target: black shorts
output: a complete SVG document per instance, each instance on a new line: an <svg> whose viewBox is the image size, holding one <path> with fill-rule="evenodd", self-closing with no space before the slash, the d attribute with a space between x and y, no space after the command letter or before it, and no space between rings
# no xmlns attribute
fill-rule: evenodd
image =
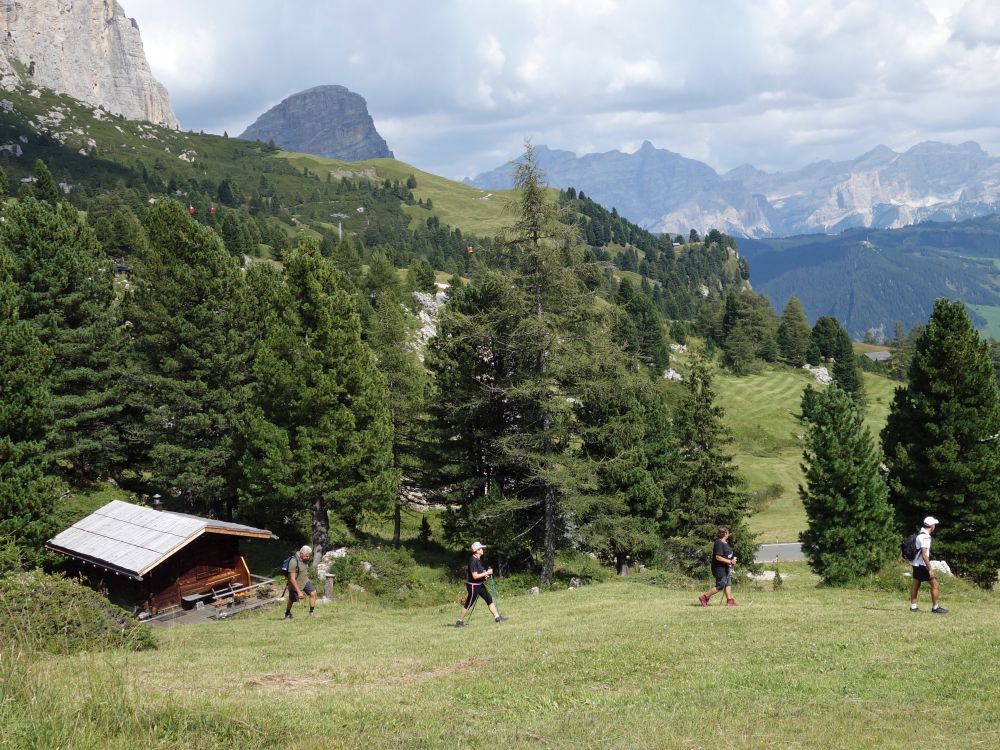
<svg viewBox="0 0 1000 750"><path fill-rule="evenodd" d="M307 581L305 585L301 587L303 591L307 596L312 594L316 589L311 581ZM299 598L295 590L292 586L289 586L289 602L297 602Z"/></svg>
<svg viewBox="0 0 1000 750"><path fill-rule="evenodd" d="M486 580L479 582L466 582L467 596L463 606L466 610L473 605L477 596L483 599L488 606L494 602L487 587Z"/></svg>
<svg viewBox="0 0 1000 750"><path fill-rule="evenodd" d="M920 582L929 581L930 579L930 571L926 566L920 565L922 566L912 566L912 571L913 579Z"/></svg>
<svg viewBox="0 0 1000 750"><path fill-rule="evenodd" d="M726 587L731 585L732 574L730 570L726 569L725 571L717 571L714 573L715 577L715 589L722 590Z"/></svg>

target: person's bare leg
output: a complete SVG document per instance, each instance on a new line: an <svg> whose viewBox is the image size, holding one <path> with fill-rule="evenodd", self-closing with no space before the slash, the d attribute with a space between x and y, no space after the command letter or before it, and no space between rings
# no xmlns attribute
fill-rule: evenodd
<svg viewBox="0 0 1000 750"><path fill-rule="evenodd" d="M930 580L931 592L932 603L932 607L937 607L939 598L939 590L938 581L936 577Z"/></svg>
<svg viewBox="0 0 1000 750"><path fill-rule="evenodd" d="M915 579L911 583L911 605L916 605L921 582Z"/></svg>
<svg viewBox="0 0 1000 750"><path fill-rule="evenodd" d="M731 585L727 585L724 589L725 594L727 601L732 600L732 590Z"/></svg>
<svg viewBox="0 0 1000 750"><path fill-rule="evenodd" d="M494 617L495 618L499 617L499 614L495 603L490 603L488 606L490 611Z"/></svg>
<svg viewBox="0 0 1000 750"><path fill-rule="evenodd" d="M704 595L706 600L710 600L715 594L720 591L713 585Z"/></svg>

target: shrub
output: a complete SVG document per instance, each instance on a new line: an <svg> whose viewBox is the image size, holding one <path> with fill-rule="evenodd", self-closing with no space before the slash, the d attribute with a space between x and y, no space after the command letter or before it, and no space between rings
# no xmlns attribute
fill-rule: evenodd
<svg viewBox="0 0 1000 750"><path fill-rule="evenodd" d="M96 592L70 579L36 571L6 575L0 578L0 640L16 644L25 650L67 654L116 648L139 651L155 648L154 634L124 610L112 604Z"/></svg>

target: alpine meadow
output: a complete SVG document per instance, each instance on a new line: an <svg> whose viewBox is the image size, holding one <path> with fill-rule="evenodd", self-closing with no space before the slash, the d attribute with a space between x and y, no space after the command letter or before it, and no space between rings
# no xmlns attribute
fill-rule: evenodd
<svg viewBox="0 0 1000 750"><path fill-rule="evenodd" d="M721 6L710 16L687 0L663 11L625 0L582 3L569 18L534 0L505 9L381 6L368 9L224 3L211 11L183 0L170 13L148 0L115 3L0 0L0 540L0 747L21 748L816 748L1000 748L995 664L1000 662L1000 342L990 337L1000 286L993 260L999 162L976 144L923 144L971 133L992 146L975 89L953 107L935 81L974 67L983 81L998 80L970 32L1000 18L981 3L913 1L905 37L924 62L918 73L876 4L764 4L768 10ZM906 120L921 95L911 76L939 94L950 124ZM709 23L729 23L728 59L692 42ZM647 131L727 170L652 146ZM848 160L873 132L891 143ZM867 95L870 85L883 92L876 122ZM845 62L834 85L828 60Z"/></svg>

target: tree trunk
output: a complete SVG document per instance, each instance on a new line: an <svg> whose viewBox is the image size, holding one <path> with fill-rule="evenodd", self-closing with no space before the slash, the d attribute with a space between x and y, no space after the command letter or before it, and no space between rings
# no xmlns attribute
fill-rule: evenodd
<svg viewBox="0 0 1000 750"><path fill-rule="evenodd" d="M555 546L555 498L551 489L547 488L545 493L544 508L545 529L544 534L544 563L540 583L544 586L551 585L554 568Z"/></svg>
<svg viewBox="0 0 1000 750"><path fill-rule="evenodd" d="M397 498L394 509L393 524L393 531L392 544L393 548L398 549L401 543L401 501Z"/></svg>
<svg viewBox="0 0 1000 750"><path fill-rule="evenodd" d="M616 556L616 569L619 576L625 577L629 575L629 569L628 556L622 553L618 553Z"/></svg>
<svg viewBox="0 0 1000 750"><path fill-rule="evenodd" d="M315 559L321 559L324 550L328 549L329 543L329 519L325 499L319 497L313 502L312 511L312 530L313 552Z"/></svg>

